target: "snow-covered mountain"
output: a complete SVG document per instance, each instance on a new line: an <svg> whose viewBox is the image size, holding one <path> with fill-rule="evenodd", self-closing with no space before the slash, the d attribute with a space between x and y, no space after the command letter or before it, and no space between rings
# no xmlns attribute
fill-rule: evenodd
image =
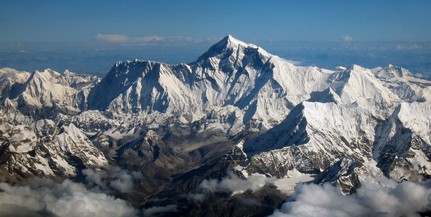
<svg viewBox="0 0 431 217"><path fill-rule="evenodd" d="M324 81L329 75L329 71L312 67L303 67L295 66L281 58L270 54L259 47L239 41L231 36L228 36L213 46L195 62L189 64L169 65L160 63L136 60L116 63L106 77L91 90L89 98L89 109L108 110L115 112L152 113L157 112L184 119L190 123L201 119L210 114L235 113L235 121L243 124L250 123L262 125L261 129L267 129L283 119L294 105L308 98L311 92L322 90L326 87ZM100 97L101 93L105 97Z"/></svg>
<svg viewBox="0 0 431 217"><path fill-rule="evenodd" d="M47 69L42 72L36 71L34 73L22 72L6 68L1 70L2 102L6 99L12 99L22 113L29 115L36 115L36 117L55 115L57 113L76 114L86 108L86 100L89 90L98 81L98 77L92 76L79 75L68 71L61 74L50 69Z"/></svg>
<svg viewBox="0 0 431 217"><path fill-rule="evenodd" d="M224 177L231 171L245 179L257 173L278 179L275 184L281 189L291 182L285 180L314 177L314 183L330 183L341 186L345 192L353 192L364 179L379 183L384 176L398 181L407 180L416 181L427 179L431 174L431 81L413 77L406 69L390 65L385 68L369 69L356 65L334 69L324 69L313 66L298 66L255 45L245 43L228 35L192 63L172 65L157 62L136 60L116 63L103 79L69 72L59 73L49 69L42 72L27 73L6 68L0 70L1 109L0 130L0 173L5 181L18 183L32 176L42 176L59 179L85 177L84 169L108 170L109 166L118 166L141 174L136 191L122 196L135 204L151 204L151 198L184 194L203 187L200 183L207 179Z"/></svg>

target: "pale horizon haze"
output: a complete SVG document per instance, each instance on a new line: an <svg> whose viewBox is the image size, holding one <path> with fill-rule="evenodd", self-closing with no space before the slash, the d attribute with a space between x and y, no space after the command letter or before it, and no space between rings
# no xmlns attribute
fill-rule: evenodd
<svg viewBox="0 0 431 217"><path fill-rule="evenodd" d="M301 63L331 68L337 65L361 64L367 67L383 66L390 63L404 67L417 73L431 73L431 1L422 0L410 1L405 0L383 1L366 0L362 1L280 1L199 1L195 0L183 1L140 1L136 0L122 1L84 0L57 1L49 0L18 0L14 1L1 1L0 26L0 67L10 67L29 71L50 68L60 71L67 69L84 73L105 74L115 61L131 59L149 59L173 64L193 61L213 44L228 34L246 42L257 44L272 53Z"/></svg>

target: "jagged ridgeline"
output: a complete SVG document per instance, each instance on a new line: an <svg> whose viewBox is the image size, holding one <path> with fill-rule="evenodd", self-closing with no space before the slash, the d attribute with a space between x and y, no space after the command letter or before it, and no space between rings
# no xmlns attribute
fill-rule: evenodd
<svg viewBox="0 0 431 217"><path fill-rule="evenodd" d="M35 176L61 180L69 178L79 182L88 182L88 170L111 171L113 167L141 174L134 182L134 190L115 194L137 207L162 206L163 204L152 199L190 194L200 188L206 180L234 177L245 180L252 175L261 174L272 180L269 188L258 191L243 191L233 197L215 194L198 201L201 209L221 215L237 210L236 215L246 215L248 211L261 215L269 214L293 189L294 183L287 180L328 182L341 187L344 192L354 192L361 184L361 180L371 180L377 182L382 179L421 181L431 175L431 81L414 77L405 69L391 65L384 68L369 69L356 65L334 69L325 69L312 66L298 66L280 57L270 54L258 46L240 41L228 35L192 63L175 65L139 60L117 62L103 78L66 72L59 73L49 69L29 73L7 68L0 69L1 112L0 121L0 167L1 181L21 184ZM264 209L244 209L235 202L251 197L264 205ZM189 207L174 210L185 215L202 215L201 211ZM210 205L204 206L202 200L221 202L232 209L218 209ZM191 202L183 198L184 205Z"/></svg>

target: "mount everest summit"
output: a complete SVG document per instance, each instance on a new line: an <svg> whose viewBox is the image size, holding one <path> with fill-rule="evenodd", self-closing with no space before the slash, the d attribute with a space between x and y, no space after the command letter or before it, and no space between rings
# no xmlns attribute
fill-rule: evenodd
<svg viewBox="0 0 431 217"><path fill-rule="evenodd" d="M147 211L152 207L166 207L171 201L156 198L179 198L183 205L167 211L187 216L215 213L221 215L240 216L251 212L257 215L268 215L290 193L297 182L331 183L345 193L355 192L365 182L384 184L385 180L420 182L428 179L431 174L431 81L417 78L405 69L391 65L384 68L369 69L356 65L334 69L324 69L313 66L298 66L280 57L270 54L258 46L245 43L229 35L211 47L193 63L172 65L157 62L136 60L117 62L103 78L69 72L59 73L50 69L29 73L7 68L0 69L1 112L0 121L0 181L21 185L36 177L43 177L59 181L66 179L100 186L103 180L112 184L102 186L111 189L111 194L125 200L142 210L141 215L155 214ZM263 209L243 209L244 204L231 202L250 197L262 204ZM228 183L244 182L244 186L259 180L259 188L251 187L239 192L234 188L227 188ZM128 180L134 185L133 190L123 191L112 183L119 180ZM224 210L214 209L211 200L231 208ZM128 176L114 176L119 168L127 172ZM222 190L230 196L216 194ZM194 209L187 205L194 202Z"/></svg>

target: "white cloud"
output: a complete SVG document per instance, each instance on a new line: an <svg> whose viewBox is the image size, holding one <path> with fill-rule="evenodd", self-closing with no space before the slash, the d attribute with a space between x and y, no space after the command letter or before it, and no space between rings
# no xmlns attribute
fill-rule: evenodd
<svg viewBox="0 0 431 217"><path fill-rule="evenodd" d="M101 174L106 172L102 171L97 171L93 169L84 169L82 172L85 177L86 181L90 184L94 186L96 186L102 189L107 189L107 186L104 180L103 181L103 176L107 177L106 176L108 175L104 174L103 175Z"/></svg>
<svg viewBox="0 0 431 217"><path fill-rule="evenodd" d="M66 180L61 183L56 183L48 179L34 179L26 186L15 186L5 183L0 183L0 216L42 216L51 215L64 217L73 216L96 216L137 216L137 210L130 206L126 201L112 197L104 193L94 192L88 189L83 185Z"/></svg>
<svg viewBox="0 0 431 217"><path fill-rule="evenodd" d="M107 42L112 43L119 43L128 42L130 40L128 36L124 35L116 34L98 34L96 37L96 39Z"/></svg>
<svg viewBox="0 0 431 217"><path fill-rule="evenodd" d="M143 212L144 216L152 216L163 213L170 212L176 212L178 207L177 205L171 204L172 205L162 206L156 206L145 209L143 209Z"/></svg>
<svg viewBox="0 0 431 217"><path fill-rule="evenodd" d="M313 184L307 185L300 185L296 190L292 200L284 204L281 209L275 211L273 216L302 216L304 217L311 216L355 216L417 216L418 211L429 211L431 204L430 198L431 194L431 182L417 184L410 182L404 182L390 187L383 187L377 184L363 183L362 187L358 189L357 193L350 195L344 195L336 188L328 184L322 186Z"/></svg>
<svg viewBox="0 0 431 217"><path fill-rule="evenodd" d="M421 49L422 47L417 44L411 44L405 45L407 44L401 45L403 44L397 44L396 47L396 49L401 50L412 50Z"/></svg>
<svg viewBox="0 0 431 217"><path fill-rule="evenodd" d="M142 173L138 172L132 172L130 173L117 167L112 172L111 170L111 175L114 179L114 180L110 182L110 186L115 189L121 192L125 193L130 191L133 190L135 181L139 180L142 176Z"/></svg>
<svg viewBox="0 0 431 217"><path fill-rule="evenodd" d="M342 36L343 43L344 42L349 42L353 41L353 37L349 35L346 35Z"/></svg>
<svg viewBox="0 0 431 217"><path fill-rule="evenodd" d="M126 170L122 170L121 168L117 167L112 167L106 171L102 170L96 171L98 170L88 169L83 170L83 173L87 182L92 186L97 187L101 190L106 191L113 189L120 192L125 193L129 192L135 187L135 183L142 177L142 173L134 171L130 172Z"/></svg>
<svg viewBox="0 0 431 217"><path fill-rule="evenodd" d="M66 180L61 183L57 183L48 179L32 179L27 186L12 186L6 183L0 183L0 216L43 216L47 215L62 216L135 216L138 212L125 201L109 195L115 191L125 193L129 192L135 187L135 183L142 177L142 173L134 171L132 172L116 167L112 167L107 170L99 170L87 169L83 170L87 185L76 183Z"/></svg>
<svg viewBox="0 0 431 217"><path fill-rule="evenodd" d="M275 179L267 177L261 174L253 174L243 179L239 177L232 172L228 172L227 176L220 180L214 179L207 179L202 181L195 191L182 196L185 198L192 201L199 202L203 201L205 199L209 192L216 193L227 193L233 195L242 193L248 190L255 191L259 190L267 184L274 183Z"/></svg>
<svg viewBox="0 0 431 217"><path fill-rule="evenodd" d="M221 180L220 181L215 179L209 180L204 180L199 186L200 189L206 190L212 192L223 192L235 194L241 193L247 190L257 191L265 185L273 182L274 180L265 176L261 174L254 174L249 176L245 179L242 179L232 173L229 173L228 176Z"/></svg>
<svg viewBox="0 0 431 217"><path fill-rule="evenodd" d="M158 35L149 36L131 37L126 35L118 34L98 34L96 37L98 40L110 43L124 44L124 43L128 44L139 45L155 45L170 44L168 43L175 44L180 44L182 43L193 44L205 42L215 42L214 39L208 38L207 39L190 37L182 36L156 36Z"/></svg>
<svg viewBox="0 0 431 217"><path fill-rule="evenodd" d="M301 65L303 62L302 61L294 60L286 59L286 61L294 65Z"/></svg>
<svg viewBox="0 0 431 217"><path fill-rule="evenodd" d="M146 36L142 37L138 37L133 39L133 41L135 41L141 43L148 43L161 41L165 38L158 36Z"/></svg>

